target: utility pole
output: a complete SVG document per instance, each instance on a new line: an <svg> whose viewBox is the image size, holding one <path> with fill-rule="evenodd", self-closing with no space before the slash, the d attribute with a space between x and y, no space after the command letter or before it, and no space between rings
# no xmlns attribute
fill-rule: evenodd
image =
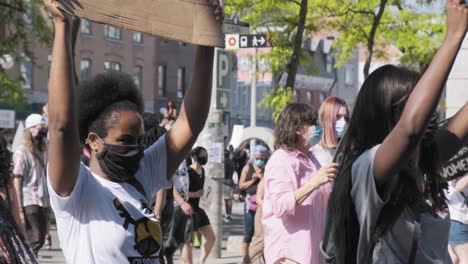
<svg viewBox="0 0 468 264"><path fill-rule="evenodd" d="M195 145L205 147L208 152L208 162L204 169L206 175L204 188L205 192L204 197L209 194L209 198L201 199L200 205L206 212L210 220L216 239L212 252L212 256L216 258L221 258L222 252L223 224L223 215L222 217L223 205L224 161L224 111L229 111L230 107L230 86L232 75L232 64L231 54L220 49L216 49L214 61L212 100L210 106L210 110L206 124Z"/></svg>

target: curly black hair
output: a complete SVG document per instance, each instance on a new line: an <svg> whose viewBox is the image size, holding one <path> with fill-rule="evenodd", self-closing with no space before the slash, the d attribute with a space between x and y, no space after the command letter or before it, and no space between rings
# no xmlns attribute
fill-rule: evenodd
<svg viewBox="0 0 468 264"><path fill-rule="evenodd" d="M0 139L0 188L3 188L8 187L11 182L12 178L13 165L12 160L12 153L8 150L6 141L3 137L1 138Z"/></svg>
<svg viewBox="0 0 468 264"><path fill-rule="evenodd" d="M143 111L143 104L142 95L135 85L131 76L127 74L113 71L108 73L98 74L91 80L81 82L78 89L79 97L78 103L79 113L79 128L80 138L83 142L87 137L89 132L95 132L101 137L106 137L108 129L116 124L117 120L114 113L122 111L136 111L141 114Z"/></svg>

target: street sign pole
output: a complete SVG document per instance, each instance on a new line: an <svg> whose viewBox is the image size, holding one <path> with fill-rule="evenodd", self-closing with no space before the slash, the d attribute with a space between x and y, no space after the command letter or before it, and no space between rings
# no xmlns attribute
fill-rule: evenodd
<svg viewBox="0 0 468 264"><path fill-rule="evenodd" d="M251 113L250 126L252 127L256 127L256 107L257 103L256 96L257 72L257 48L254 48L254 54L252 59L252 63L251 84ZM256 142L257 141L253 138L250 143L250 149L251 157L253 157L254 149Z"/></svg>

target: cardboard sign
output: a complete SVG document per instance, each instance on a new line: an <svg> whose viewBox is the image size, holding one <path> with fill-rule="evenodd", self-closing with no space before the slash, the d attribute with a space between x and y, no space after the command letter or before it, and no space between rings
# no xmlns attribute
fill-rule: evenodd
<svg viewBox="0 0 468 264"><path fill-rule="evenodd" d="M212 0L58 0L63 10L73 15L100 23L107 24L121 28L146 33L167 39L199 45L219 47L224 47L224 37L222 33L222 23L216 22Z"/></svg>

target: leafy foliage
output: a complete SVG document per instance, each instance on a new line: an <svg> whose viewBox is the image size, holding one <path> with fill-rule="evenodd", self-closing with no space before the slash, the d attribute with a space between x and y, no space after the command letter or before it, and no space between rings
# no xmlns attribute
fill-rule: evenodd
<svg viewBox="0 0 468 264"><path fill-rule="evenodd" d="M51 30L52 26L47 12L44 7L42 0L0 0L0 56L8 54L15 58L15 64L18 66L23 58L27 58L34 63L34 56L31 47L39 43L44 43L50 45L52 38ZM25 104L26 100L23 87L24 81L21 77L17 78L11 78L0 66L0 94L2 97L0 103L7 103L11 106L20 106Z"/></svg>
<svg viewBox="0 0 468 264"><path fill-rule="evenodd" d="M275 124L282 110L290 103L294 102L294 95L292 89L282 87L278 87L278 88L270 90L260 102L259 105L265 108L272 109L273 113L273 117Z"/></svg>

